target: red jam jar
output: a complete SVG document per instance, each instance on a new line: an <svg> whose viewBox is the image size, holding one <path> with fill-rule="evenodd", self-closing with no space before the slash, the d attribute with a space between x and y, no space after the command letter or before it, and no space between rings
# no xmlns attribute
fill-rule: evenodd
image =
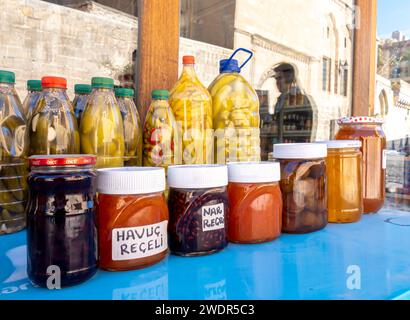
<svg viewBox="0 0 410 320"><path fill-rule="evenodd" d="M257 243L270 241L278 237L281 233L282 197L279 184L280 178L280 164L277 162L262 162L258 163L232 163L228 164L228 196L230 207L228 219L228 237L229 241L239 243Z"/></svg>
<svg viewBox="0 0 410 320"><path fill-rule="evenodd" d="M168 216L168 209L164 195L165 185L165 172L163 168L139 167L123 167L123 168L98 169L98 182L97 186L98 196L98 222L100 267L105 270L116 271L139 269L155 264L165 258L168 250L167 236Z"/></svg>

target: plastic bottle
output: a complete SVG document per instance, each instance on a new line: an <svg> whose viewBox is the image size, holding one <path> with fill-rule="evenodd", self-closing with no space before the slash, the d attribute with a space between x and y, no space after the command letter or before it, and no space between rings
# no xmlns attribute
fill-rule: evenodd
<svg viewBox="0 0 410 320"><path fill-rule="evenodd" d="M28 80L27 83L27 87L28 93L24 101L23 106L23 110L25 115L27 119L31 119L30 118L37 104L42 91L41 80Z"/></svg>
<svg viewBox="0 0 410 320"><path fill-rule="evenodd" d="M76 84L74 88L75 92L75 97L73 101L73 106L76 119L77 119L78 127L80 127L80 123L82 114L84 110L88 98L92 90L90 85L86 84Z"/></svg>

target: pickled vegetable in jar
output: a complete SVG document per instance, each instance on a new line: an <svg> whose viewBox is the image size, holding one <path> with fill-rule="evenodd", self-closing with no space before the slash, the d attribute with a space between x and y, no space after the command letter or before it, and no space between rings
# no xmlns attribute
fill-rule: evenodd
<svg viewBox="0 0 410 320"><path fill-rule="evenodd" d="M262 162L258 163L232 163L228 164L228 195L230 208L228 219L228 237L230 242L245 243L259 243L273 240L281 235L282 205L282 196L279 183L280 179L280 164L277 162Z"/></svg>
<svg viewBox="0 0 410 320"><path fill-rule="evenodd" d="M178 164L182 163L180 158L181 154L178 150L179 142L180 140L176 122L168 102L169 92L165 90L154 90L152 93L152 102L146 116L144 128L144 138L143 161L144 166L160 166L166 168L170 165Z"/></svg>
<svg viewBox="0 0 410 320"><path fill-rule="evenodd" d="M183 164L209 164L213 163L213 137L212 114L212 99L209 93L198 78L194 68L195 60L193 56L183 56L183 69L182 74L172 90L170 96L169 102L178 126L178 131L181 138L181 159Z"/></svg>
<svg viewBox="0 0 410 320"><path fill-rule="evenodd" d="M41 80L28 80L27 83L27 87L28 93L23 103L23 110L25 115L27 119L31 119L30 118L37 104L42 91Z"/></svg>
<svg viewBox="0 0 410 320"><path fill-rule="evenodd" d="M77 120L78 126L79 128L82 114L85 108L87 101L88 98L92 90L91 86L87 84L76 84L74 87L75 92L75 96L73 102L74 113Z"/></svg>
<svg viewBox="0 0 410 320"><path fill-rule="evenodd" d="M239 49L228 59L220 61L220 74L212 83L209 87L209 91L212 97L214 134L216 138L215 145L215 163L224 164L227 162L238 162L260 161L261 156L260 145L260 131L259 98L255 91L242 75L240 75L241 68L246 64L253 55L250 51L243 49ZM250 53L250 57L240 68L237 60L231 58L240 50L244 50Z"/></svg>
<svg viewBox="0 0 410 320"><path fill-rule="evenodd" d="M305 143L296 143L292 144L274 144L274 158L279 160L281 167L281 182L280 182L283 199L282 231L288 233L308 233L322 229L326 226L328 221L327 200L327 185L326 166L325 159L327 155L327 148L325 144Z"/></svg>
<svg viewBox="0 0 410 320"><path fill-rule="evenodd" d="M46 287L51 273L59 272L62 287L78 284L92 277L97 272L97 236L95 210L96 176L93 167L96 161L95 156L85 155L57 155L53 156L34 156L30 157L31 172L28 179L30 196L27 208L27 254L28 258L27 271L30 280L38 286Z"/></svg>
<svg viewBox="0 0 410 320"><path fill-rule="evenodd" d="M138 269L152 265L164 259L168 251L167 229L169 216L166 202L163 192L165 188L165 173L163 168L153 168L129 167L128 168L98 169L98 219L100 267L107 270L114 271Z"/></svg>
<svg viewBox="0 0 410 320"><path fill-rule="evenodd" d="M73 107L66 93L67 86L67 82L65 78L55 77L42 77L42 86L43 90L36 107L29 122L30 146L30 155L78 154L80 151L80 141L77 122L73 111Z"/></svg>
<svg viewBox="0 0 410 320"><path fill-rule="evenodd" d="M28 140L26 129L27 122L22 107L21 102L14 87L15 79L15 74L12 72L0 70L0 235L16 232L24 228L26 224L25 209L27 197L27 188L26 179L28 172L27 164Z"/></svg>
<svg viewBox="0 0 410 320"><path fill-rule="evenodd" d="M363 143L361 149L363 160L362 182L363 194L363 209L364 213L376 213L383 207L385 200L385 182L386 160L386 137L382 129L383 119L371 117L346 117L338 120L339 130L336 135L336 140L359 140Z"/></svg>
<svg viewBox="0 0 410 320"><path fill-rule="evenodd" d="M169 193L168 204L170 215L170 222L168 230L169 234L169 243L170 249L173 254L184 256L193 256L204 255L220 251L226 247L228 242L227 236L228 220L228 202L227 189L228 179L226 166L210 165L188 165L184 166L170 166L168 169L168 177Z"/></svg>
<svg viewBox="0 0 410 320"><path fill-rule="evenodd" d="M100 77L94 77L92 80L92 92L88 100L82 116L80 128L81 142L81 147L82 153L89 154L95 154L97 157L97 168L118 167L122 167L125 153L124 132L123 122L120 108L114 94L114 83L113 79Z"/></svg>
<svg viewBox="0 0 410 320"><path fill-rule="evenodd" d="M139 114L134 101L134 90L129 88L116 88L115 93L120 109L122 116L124 128L124 141L125 145L124 166L142 166L142 128Z"/></svg>

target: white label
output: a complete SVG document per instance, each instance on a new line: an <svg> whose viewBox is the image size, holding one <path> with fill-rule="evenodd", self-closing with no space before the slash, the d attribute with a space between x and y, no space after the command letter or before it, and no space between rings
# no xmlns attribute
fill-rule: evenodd
<svg viewBox="0 0 410 320"><path fill-rule="evenodd" d="M168 249L167 236L167 229L168 221L164 221L159 223L155 224L138 227L128 228L118 228L112 230L112 260L116 261L129 260L148 257L158 254Z"/></svg>
<svg viewBox="0 0 410 320"><path fill-rule="evenodd" d="M202 230L205 231L211 231L215 230L222 229L225 227L224 222L224 205L225 204L221 203L219 204L208 206L204 206L201 208L202 214Z"/></svg>
<svg viewBox="0 0 410 320"><path fill-rule="evenodd" d="M383 150L382 161L382 169L386 169L387 167L387 150L385 149Z"/></svg>

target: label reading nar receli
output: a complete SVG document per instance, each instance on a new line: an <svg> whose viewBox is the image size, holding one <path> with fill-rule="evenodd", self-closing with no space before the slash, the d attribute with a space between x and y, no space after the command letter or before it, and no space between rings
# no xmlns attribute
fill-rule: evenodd
<svg viewBox="0 0 410 320"><path fill-rule="evenodd" d="M202 230L205 231L211 231L221 229L223 229L225 226L224 207L224 203L219 204L207 206L203 206L201 209L202 213Z"/></svg>
<svg viewBox="0 0 410 320"><path fill-rule="evenodd" d="M112 230L112 260L114 261L129 260L148 257L158 254L168 249L167 236L167 227L168 221L164 221L159 223L150 225L128 228L117 228Z"/></svg>

